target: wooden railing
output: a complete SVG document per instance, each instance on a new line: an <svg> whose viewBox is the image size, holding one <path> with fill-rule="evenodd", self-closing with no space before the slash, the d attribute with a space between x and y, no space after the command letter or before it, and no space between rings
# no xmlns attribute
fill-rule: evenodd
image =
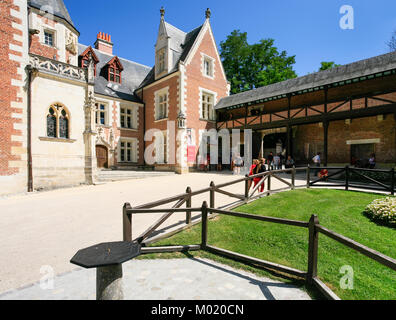
<svg viewBox="0 0 396 320"><path fill-rule="evenodd" d="M351 188L375 191L383 191L388 193L391 195L395 195L395 172L394 168L388 170L368 169L356 168L347 166L345 167L308 167L307 172L307 188L314 187L344 187L347 192ZM317 172L323 170L327 170L329 173L327 177L319 178L318 176L315 180L311 181L311 172L313 171ZM380 174L386 176L389 183L387 184L369 176L371 174ZM353 175L357 176L361 179L367 183L360 183L353 180ZM333 178L333 183L329 184L327 180ZM326 184L321 183L319 182L326 182Z"/></svg>
<svg viewBox="0 0 396 320"><path fill-rule="evenodd" d="M293 168L291 169L274 171L270 171L252 176L248 176L229 182L217 185L212 181L209 187L201 190L193 191L188 187L185 193L164 199L139 206L133 207L128 203L124 204L123 211L123 235L124 241L132 241L132 215L135 210L146 209L152 209L169 204L173 204L172 208L166 210L160 209L151 210L150 212L161 212L165 214L157 221L138 237L134 239L140 243L144 243L149 237L175 213L186 212L186 223L188 226L192 225L191 205L193 197L204 194L209 194L209 202L211 208L216 208L216 193L228 196L237 200L221 207L231 209L271 194L283 191L295 189L296 172L300 170L306 171L308 168ZM239 194L224 190L224 188L244 182L244 193ZM272 189L271 183L271 179L276 179L286 186L276 189ZM281 173L291 173L291 182L286 181L284 178L280 177ZM250 191L250 183L257 178L261 179L259 183ZM267 188L264 192L259 192L259 188L263 185ZM179 209L185 204L185 210Z"/></svg>
<svg viewBox="0 0 396 320"><path fill-rule="evenodd" d="M238 200L225 205L221 209L232 209L265 196L284 191L300 188L325 187L341 187L347 190L354 188L376 191L383 191L388 192L393 196L395 193L395 170L378 170L362 169L347 167L308 167L285 169L287 170L272 170L259 174L245 177L229 182L217 185L212 181L209 187L201 190L193 191L188 187L185 193L150 203L135 207L133 209L150 209L157 208L164 205L173 204L171 208L164 212L163 216L138 237L134 239L141 243L145 242L162 225L176 212L184 212L179 210L185 204L186 224L189 226L193 224L191 211L187 210L192 206L192 198L203 194L209 194L209 206L216 209L216 193L227 196ZM132 241L132 221L131 204L125 203L123 210L123 229L124 241ZM389 179L389 185L367 176L368 173L379 173L388 175ZM244 182L244 192L240 194L224 190L224 188ZM306 172L306 184L296 185L296 174L301 171ZM355 174L364 179L372 184L361 184L351 181L351 174ZM317 177L312 172L318 172L324 169L329 170L329 176L321 178ZM285 187L273 189L272 184L273 179L280 181ZM290 182L279 175L284 173L291 174ZM261 179L256 186L250 188L250 185L254 179ZM266 189L262 192L258 192L263 184ZM335 177L339 177L329 184L328 180ZM344 178L341 181L340 176ZM160 212L158 208L156 212Z"/></svg>
<svg viewBox="0 0 396 320"><path fill-rule="evenodd" d="M202 222L201 244L190 245L157 247L142 247L142 254L146 254L172 252L183 252L203 250L241 262L260 267L266 269L304 279L308 285L318 289L327 299L340 300L338 296L325 284L318 278L318 261L319 235L320 233L348 247L395 271L396 271L396 260L363 245L353 240L336 233L320 225L317 215L312 215L308 222L255 215L244 213L210 208L205 201L201 208L190 208L186 210L190 213L193 212L201 212L202 217L201 224ZM222 249L208 244L208 222L211 215L224 215L270 223L281 224L308 229L308 260L307 271L297 269L268 261ZM133 214L158 213L163 213L171 210L175 212L183 212L187 209L175 209L128 209L126 213Z"/></svg>

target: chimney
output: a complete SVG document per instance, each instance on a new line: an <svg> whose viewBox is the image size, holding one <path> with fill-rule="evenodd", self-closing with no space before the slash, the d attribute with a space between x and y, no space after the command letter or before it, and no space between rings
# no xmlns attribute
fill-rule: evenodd
<svg viewBox="0 0 396 320"><path fill-rule="evenodd" d="M108 34L101 32L99 32L97 36L97 39L95 43L95 49L108 54L113 55L113 44L111 41L111 36Z"/></svg>

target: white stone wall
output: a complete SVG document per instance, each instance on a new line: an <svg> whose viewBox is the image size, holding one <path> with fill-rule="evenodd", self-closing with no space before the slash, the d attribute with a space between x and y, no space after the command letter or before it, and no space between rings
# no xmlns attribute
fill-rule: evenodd
<svg viewBox="0 0 396 320"><path fill-rule="evenodd" d="M33 167L34 189L47 189L64 186L70 186L85 183L85 176L84 172L85 164L85 148L83 134L85 127L84 102L85 100L85 85L52 79L48 76L39 75L34 80L32 84L32 145ZM69 113L69 135L70 139L65 140L59 139L47 139L47 116L50 106L59 103L66 107Z"/></svg>

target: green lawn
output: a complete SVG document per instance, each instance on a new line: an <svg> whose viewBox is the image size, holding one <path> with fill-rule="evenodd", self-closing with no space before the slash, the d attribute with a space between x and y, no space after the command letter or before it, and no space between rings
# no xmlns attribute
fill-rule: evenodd
<svg viewBox="0 0 396 320"><path fill-rule="evenodd" d="M326 227L391 257L396 258L396 229L378 225L372 222L366 217L362 213L366 206L372 201L383 196L368 193L350 192L335 190L314 190L310 189L286 192L274 195L241 207L235 211L303 221L308 221L312 214L317 214L322 225ZM226 216L222 216L209 222L208 243L215 246L236 252L303 270L307 270L308 234L307 229ZM396 300L396 272L332 240L321 234L319 238L319 254L318 273L320 278L342 299L388 299ZM196 244L200 243L200 225L155 244L156 245L177 245ZM339 272L340 268L345 265L353 266L354 274L354 290L341 290L339 283L343 275ZM223 258L201 251L192 255L210 258L240 268L263 275L268 275L263 271ZM154 257L184 257L180 254L157 255Z"/></svg>

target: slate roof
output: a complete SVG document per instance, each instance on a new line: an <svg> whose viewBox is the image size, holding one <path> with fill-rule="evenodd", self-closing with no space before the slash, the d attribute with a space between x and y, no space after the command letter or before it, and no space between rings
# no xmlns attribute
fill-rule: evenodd
<svg viewBox="0 0 396 320"><path fill-rule="evenodd" d="M167 75L178 71L179 62L185 60L203 26L202 25L187 33L184 32L166 22L165 21L165 25L167 33L170 38L170 48L173 55L173 60L174 64L172 68ZM154 82L155 82L155 65L139 87L142 88Z"/></svg>
<svg viewBox="0 0 396 320"><path fill-rule="evenodd" d="M396 69L396 52L390 53L363 60L331 69L311 74L297 78L288 80L267 86L240 93L223 98L219 102L215 107L216 110L265 99L299 91L327 85L334 83L353 79L391 70Z"/></svg>
<svg viewBox="0 0 396 320"><path fill-rule="evenodd" d="M76 29L63 0L28 0L28 5L31 7L43 10L44 11L45 10L66 21L75 29ZM51 11L50 9L52 9L52 13Z"/></svg>
<svg viewBox="0 0 396 320"><path fill-rule="evenodd" d="M93 48L93 49L99 60L99 62L96 66L95 89L95 93L130 101L137 102L142 102L134 93L150 71L150 67L145 66L129 60L121 58L119 59L124 69L121 74L122 80L121 84L110 82L102 75L102 69L106 64L116 56L103 53ZM87 46L79 44L79 56L86 50Z"/></svg>

